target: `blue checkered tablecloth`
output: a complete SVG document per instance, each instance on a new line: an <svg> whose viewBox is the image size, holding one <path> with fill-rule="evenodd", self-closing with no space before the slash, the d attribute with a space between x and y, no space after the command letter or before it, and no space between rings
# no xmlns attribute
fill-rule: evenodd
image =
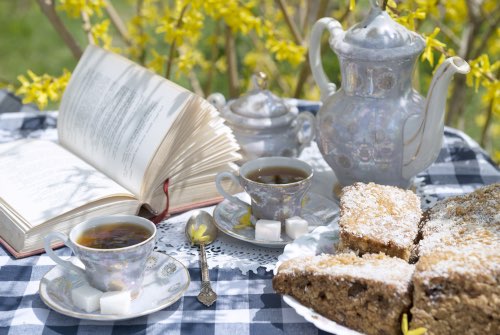
<svg viewBox="0 0 500 335"><path fill-rule="evenodd" d="M294 312L272 289L272 273L261 268L255 273L242 274L239 269L225 268L211 268L210 275L213 286L219 296L217 302L208 309L196 300L200 287L200 273L197 267L189 268L192 281L188 291L179 301L159 312L127 321L111 322L87 321L64 316L50 309L41 301L38 290L40 280L55 264L45 255L15 260L0 246L0 334L27 335L46 334L239 334L324 334ZM417 178L421 181L420 190L426 195L437 198L466 193L484 185L500 181L500 171L482 149L466 135L459 131L447 128L443 147L437 161ZM45 138L53 141L57 138L56 129L57 113L41 113L28 111L0 114L0 143L26 137ZM60 255L70 256L71 252L67 247L55 251ZM320 156L309 159L321 160Z"/></svg>

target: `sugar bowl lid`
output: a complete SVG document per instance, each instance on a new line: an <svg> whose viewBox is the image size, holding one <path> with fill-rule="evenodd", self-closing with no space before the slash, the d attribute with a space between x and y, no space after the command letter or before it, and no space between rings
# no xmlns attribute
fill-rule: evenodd
<svg viewBox="0 0 500 335"><path fill-rule="evenodd" d="M222 116L228 120L232 125L239 126L243 128L257 129L261 129L279 127L289 125L296 116L291 111L289 106L281 99L265 88L267 85L267 76L262 72L252 75L253 89L239 98L230 102L222 112Z"/></svg>
<svg viewBox="0 0 500 335"><path fill-rule="evenodd" d="M425 42L421 36L394 21L387 12L382 10L379 6L377 0L371 0L372 7L367 17L361 22L355 25L346 31L344 36L333 48L340 53L360 59L381 58L391 59L403 57L420 53L425 46Z"/></svg>

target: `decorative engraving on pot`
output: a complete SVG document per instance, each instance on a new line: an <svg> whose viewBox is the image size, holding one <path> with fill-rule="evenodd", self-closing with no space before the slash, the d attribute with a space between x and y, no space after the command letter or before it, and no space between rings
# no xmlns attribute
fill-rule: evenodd
<svg viewBox="0 0 500 335"><path fill-rule="evenodd" d="M376 76L376 86L378 90L384 91L388 91L397 83L397 79L396 78L389 69L385 68L381 68L383 69L379 69L376 71L381 73Z"/></svg>

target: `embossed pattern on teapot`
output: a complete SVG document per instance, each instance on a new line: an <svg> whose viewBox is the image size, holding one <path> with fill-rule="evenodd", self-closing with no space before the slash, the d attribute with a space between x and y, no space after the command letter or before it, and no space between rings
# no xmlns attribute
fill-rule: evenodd
<svg viewBox="0 0 500 335"><path fill-rule="evenodd" d="M317 116L317 142L323 156L334 171L341 185L346 186L358 181L392 185L408 188L414 176L429 166L438 156L442 142L444 123L444 112L447 88L454 72L467 73L470 69L468 64L458 57L448 58L437 70L430 86L427 99L423 98L412 86L412 75L419 55L426 45L422 37L393 21L387 13L379 8L377 2L372 0L372 7L367 19L344 32L339 22L331 18L323 18L314 24L311 36L309 55L311 69L315 80L320 88L323 104ZM320 45L321 35L325 29L330 33L330 46L339 59L342 79L340 90L328 80L321 63Z"/></svg>
<svg viewBox="0 0 500 335"><path fill-rule="evenodd" d="M310 144L315 136L315 118L311 113L307 112L298 113L298 109L279 98L265 88L267 83L267 78L265 74L259 73L252 77L253 89L238 99L227 102L222 94L216 93L209 96L208 100L221 112L221 116L225 118L228 125L232 130L241 148L242 159L241 163L261 157L277 156L294 157L299 156L303 148Z"/></svg>

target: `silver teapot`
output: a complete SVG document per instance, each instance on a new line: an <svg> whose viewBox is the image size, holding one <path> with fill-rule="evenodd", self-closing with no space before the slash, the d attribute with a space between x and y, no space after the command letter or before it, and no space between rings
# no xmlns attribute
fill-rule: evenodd
<svg viewBox="0 0 500 335"><path fill-rule="evenodd" d="M317 116L317 143L324 158L334 171L341 187L357 182L373 182L405 188L410 186L412 178L432 164L439 154L443 138L444 114L448 86L454 72L466 74L470 69L469 65L459 57L448 58L436 71L430 86L427 98L423 98L412 86L412 77L417 59L425 46L425 41L421 36L397 23L377 5L377 1L371 0L372 8L367 18L344 32L339 22L331 18L320 19L313 27L310 40L309 60L314 78L320 89L323 104ZM323 30L330 32L329 45L339 58L342 78L340 90L330 81L322 69L320 46Z"/></svg>
<svg viewBox="0 0 500 335"><path fill-rule="evenodd" d="M242 159L241 163L260 157L277 156L298 157L302 150L315 138L315 120L314 115L308 112L298 113L297 107L276 96L265 88L267 84L267 76L261 72L252 76L253 88L246 94L237 99L227 102L222 94L218 93L212 94L206 99L220 111L222 117L226 120L228 125L232 130L241 148Z"/></svg>

